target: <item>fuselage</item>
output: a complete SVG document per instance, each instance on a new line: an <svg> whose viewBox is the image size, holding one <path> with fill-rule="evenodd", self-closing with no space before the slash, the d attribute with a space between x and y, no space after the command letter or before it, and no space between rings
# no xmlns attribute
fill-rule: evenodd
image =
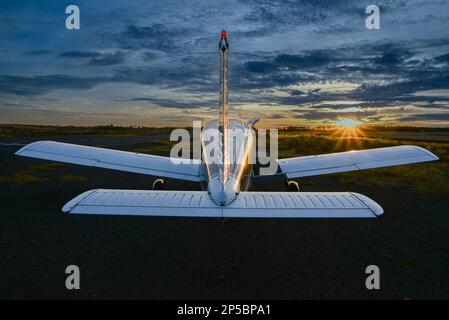
<svg viewBox="0 0 449 320"><path fill-rule="evenodd" d="M246 124L240 121L231 119L228 124L228 139L222 139L218 120L209 121L203 129L201 137L203 154L203 160L206 168L208 180L207 189L212 200L218 205L225 206L233 202L241 190L247 190L249 183L249 176L252 162L250 158L253 154L254 141L254 137L252 128ZM227 141L224 147L225 152L223 155L222 141ZM224 154L228 155L225 158Z"/></svg>

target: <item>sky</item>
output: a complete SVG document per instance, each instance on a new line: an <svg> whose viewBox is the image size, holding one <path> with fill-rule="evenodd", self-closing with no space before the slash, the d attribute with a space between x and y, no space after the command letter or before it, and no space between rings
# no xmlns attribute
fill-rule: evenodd
<svg viewBox="0 0 449 320"><path fill-rule="evenodd" d="M257 117L270 126L335 124L348 119L368 124L430 126L449 126L449 2L445 0L424 1L418 0L338 1L334 0L280 1L250 0L246 1L96 0L75 1L55 0L0 1L0 123L67 125L93 125L188 126L195 120L209 121L218 117L218 44L220 29L225 28L228 32L230 47L229 65L230 117L246 119ZM370 30L365 27L366 7L375 3L380 9L380 30ZM66 7L73 4L80 8L80 30L69 30L65 28Z"/></svg>

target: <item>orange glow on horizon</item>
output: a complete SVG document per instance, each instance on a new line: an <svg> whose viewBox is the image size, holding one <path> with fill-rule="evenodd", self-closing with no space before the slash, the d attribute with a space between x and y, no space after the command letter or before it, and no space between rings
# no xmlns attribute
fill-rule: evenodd
<svg viewBox="0 0 449 320"><path fill-rule="evenodd" d="M361 128L351 122L346 122L354 125L350 126L340 126L335 132L335 133L331 136L339 140L338 141L335 146L335 150L350 149L354 147L360 150L363 146L363 140L366 136ZM347 120L349 119L344 119Z"/></svg>

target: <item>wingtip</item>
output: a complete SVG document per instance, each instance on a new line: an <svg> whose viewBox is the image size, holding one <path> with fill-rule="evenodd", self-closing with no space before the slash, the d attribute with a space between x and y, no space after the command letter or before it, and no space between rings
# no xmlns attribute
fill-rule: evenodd
<svg viewBox="0 0 449 320"><path fill-rule="evenodd" d="M384 213L384 211L383 209L378 203L366 196L358 193L351 192L351 194L355 196L357 198L371 210L376 217L378 217Z"/></svg>
<svg viewBox="0 0 449 320"><path fill-rule="evenodd" d="M416 149L419 150L425 154L429 157L429 160L427 161L435 161L439 160L439 157L435 155L435 154L428 150L422 147L414 145L409 145L406 147L411 147Z"/></svg>
<svg viewBox="0 0 449 320"><path fill-rule="evenodd" d="M13 154L17 156L22 156L24 152L29 146L31 144L28 144L22 147L17 151Z"/></svg>
<svg viewBox="0 0 449 320"><path fill-rule="evenodd" d="M35 141L27 144L14 153L15 155L20 156L26 156L26 151L28 151L32 146L37 145L41 143L44 143L53 142L55 141L43 140L38 140L40 141Z"/></svg>
<svg viewBox="0 0 449 320"><path fill-rule="evenodd" d="M83 201L83 199L90 195L90 194L99 190L100 189L94 189L82 193L66 203L63 207L62 210L63 213L71 213L71 212L79 203Z"/></svg>
<svg viewBox="0 0 449 320"><path fill-rule="evenodd" d="M431 159L430 161L435 161L439 160L439 157L430 151L426 149L421 147L416 147L420 149L428 155Z"/></svg>

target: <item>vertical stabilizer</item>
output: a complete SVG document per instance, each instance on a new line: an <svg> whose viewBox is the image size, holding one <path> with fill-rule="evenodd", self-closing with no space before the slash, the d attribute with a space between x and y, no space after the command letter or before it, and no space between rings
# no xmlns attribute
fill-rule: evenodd
<svg viewBox="0 0 449 320"><path fill-rule="evenodd" d="M227 151L228 143L228 127L229 123L228 118L228 59L229 43L227 37L227 33L224 29L221 32L221 37L219 43L220 65L220 90L219 113L219 128L221 135L221 139L220 143L221 145L222 167L220 171L220 176L222 183L226 182L228 175L229 168L228 149Z"/></svg>

